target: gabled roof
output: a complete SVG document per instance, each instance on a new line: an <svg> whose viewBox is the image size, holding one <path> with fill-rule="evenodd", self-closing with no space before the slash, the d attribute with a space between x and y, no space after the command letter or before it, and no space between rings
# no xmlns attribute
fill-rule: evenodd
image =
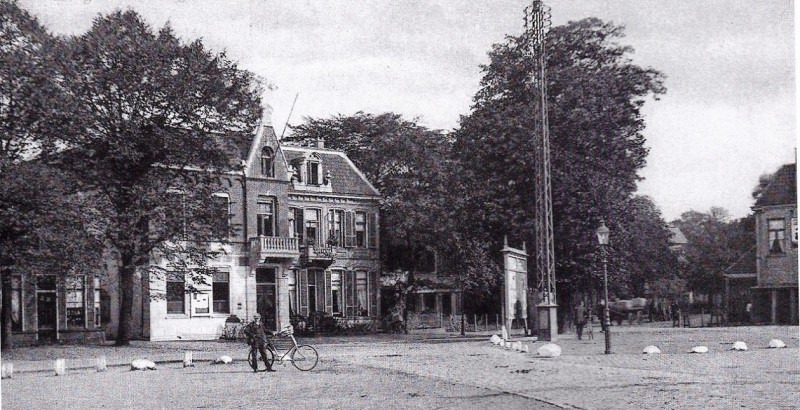
<svg viewBox="0 0 800 410"><path fill-rule="evenodd" d="M757 250L755 245L739 257L732 265L725 269L724 274L731 274L740 275L747 274L755 274L757 270L756 262L757 256L756 250Z"/></svg>
<svg viewBox="0 0 800 410"><path fill-rule="evenodd" d="M668 227L671 233L670 241L670 245L683 245L688 244L688 240L680 229L673 225L671 225Z"/></svg>
<svg viewBox="0 0 800 410"><path fill-rule="evenodd" d="M772 180L757 199L753 208L760 208L768 206L792 204L796 204L797 200L796 183L796 164L788 164L781 167L775 174Z"/></svg>
<svg viewBox="0 0 800 410"><path fill-rule="evenodd" d="M331 178L332 192L337 194L350 195L376 196L380 195L377 190L357 168L353 163L343 152L321 148L286 146L282 145L280 148L285 156L287 163L291 163L295 159L311 154L315 154L320 158L324 173L330 172Z"/></svg>

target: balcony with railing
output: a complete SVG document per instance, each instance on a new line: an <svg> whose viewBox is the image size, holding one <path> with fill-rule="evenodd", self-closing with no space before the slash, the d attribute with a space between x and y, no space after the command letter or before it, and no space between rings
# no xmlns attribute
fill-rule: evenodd
<svg viewBox="0 0 800 410"><path fill-rule="evenodd" d="M267 258L282 259L294 259L300 257L300 250L299 243L297 238L283 237L273 237L261 236L250 239L251 252L255 254L259 261L263 261Z"/></svg>
<svg viewBox="0 0 800 410"><path fill-rule="evenodd" d="M310 242L300 248L300 260L303 265L309 267L313 267L326 268L335 262L336 256L336 248L331 246L324 246L316 245L312 242Z"/></svg>

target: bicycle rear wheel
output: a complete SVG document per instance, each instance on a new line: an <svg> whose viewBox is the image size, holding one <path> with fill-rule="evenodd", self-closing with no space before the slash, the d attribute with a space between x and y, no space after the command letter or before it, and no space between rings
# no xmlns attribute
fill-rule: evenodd
<svg viewBox="0 0 800 410"><path fill-rule="evenodd" d="M318 353L312 346L306 345L299 345L291 354L292 363L298 370L305 371L310 371L315 367L318 361Z"/></svg>
<svg viewBox="0 0 800 410"><path fill-rule="evenodd" d="M270 349L266 348L265 349L267 356L263 357L259 361L259 350L255 348L251 348L248 357L248 362L253 370L259 372L263 372L267 370L267 363L270 367L274 362L274 354Z"/></svg>

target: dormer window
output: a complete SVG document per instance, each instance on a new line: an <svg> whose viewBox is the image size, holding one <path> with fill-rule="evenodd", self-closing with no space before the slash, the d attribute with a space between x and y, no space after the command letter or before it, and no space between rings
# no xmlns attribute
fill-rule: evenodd
<svg viewBox="0 0 800 410"><path fill-rule="evenodd" d="M316 161L309 161L307 164L307 184L312 185L321 185L320 170L320 163Z"/></svg>
<svg viewBox="0 0 800 410"><path fill-rule="evenodd" d="M270 177L274 177L274 151L269 147L263 147L261 154L261 172L263 176Z"/></svg>

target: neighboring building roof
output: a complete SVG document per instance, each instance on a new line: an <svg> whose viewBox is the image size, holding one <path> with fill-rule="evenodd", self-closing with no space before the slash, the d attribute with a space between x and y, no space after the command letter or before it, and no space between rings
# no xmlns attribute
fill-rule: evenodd
<svg viewBox="0 0 800 410"><path fill-rule="evenodd" d="M672 234L670 240L670 245L683 245L688 244L688 240L683 233L678 227L671 225L668 227Z"/></svg>
<svg viewBox="0 0 800 410"><path fill-rule="evenodd" d="M316 153L322 162L323 172L330 172L331 176L332 192L338 194L374 196L378 196L379 193L353 163L343 152L321 148L300 147L290 146L281 146L281 150L285 156L288 163L309 153Z"/></svg>
<svg viewBox="0 0 800 410"><path fill-rule="evenodd" d="M796 183L796 164L788 164L781 167L775 174L772 180L757 199L753 208L759 208L769 206L791 204L796 204L797 200Z"/></svg>
<svg viewBox="0 0 800 410"><path fill-rule="evenodd" d="M732 265L725 269L724 274L742 275L746 274L755 275L757 270L756 262L757 256L757 247L754 245L746 252L739 257Z"/></svg>

